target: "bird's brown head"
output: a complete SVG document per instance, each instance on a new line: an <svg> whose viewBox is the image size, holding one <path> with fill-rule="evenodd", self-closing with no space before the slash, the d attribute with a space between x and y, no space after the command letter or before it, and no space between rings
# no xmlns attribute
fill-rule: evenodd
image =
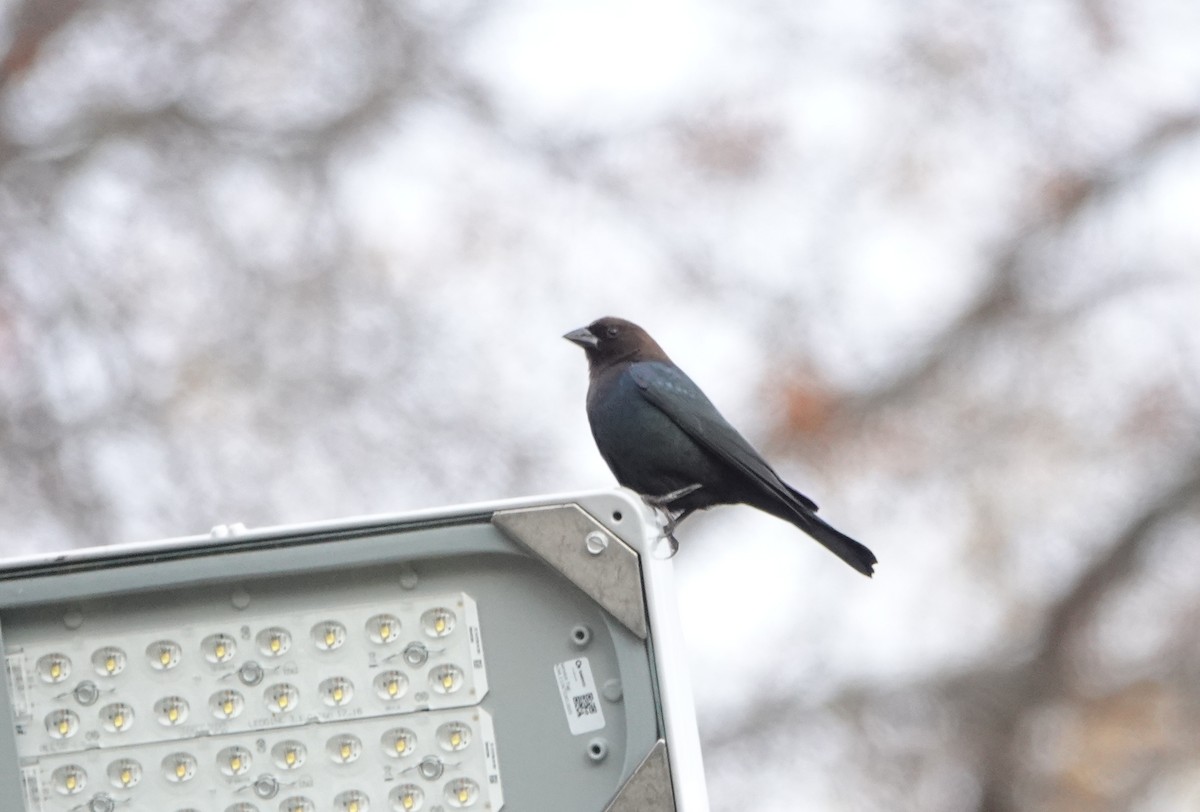
<svg viewBox="0 0 1200 812"><path fill-rule="evenodd" d="M583 348L593 369L605 367L616 363L653 360L669 361L667 355L648 333L636 324L616 317L603 317L582 328L567 333L563 337Z"/></svg>

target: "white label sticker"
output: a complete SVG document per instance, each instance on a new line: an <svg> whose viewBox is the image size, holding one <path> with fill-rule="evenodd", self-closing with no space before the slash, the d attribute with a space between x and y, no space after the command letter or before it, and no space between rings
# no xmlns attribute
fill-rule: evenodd
<svg viewBox="0 0 1200 812"><path fill-rule="evenodd" d="M569 660L554 666L555 674L570 730L573 736L602 729L605 723L589 661L585 656L573 660Z"/></svg>
<svg viewBox="0 0 1200 812"><path fill-rule="evenodd" d="M27 716L31 713L31 708L28 693L27 671L24 654L17 653L5 656L5 666L9 688L9 694L13 709L13 715L19 718Z"/></svg>
<svg viewBox="0 0 1200 812"><path fill-rule="evenodd" d="M41 783L38 767L34 765L21 768L22 783L25 791L26 808L31 812L41 812L44 808L42 800L48 794L49 788L44 788Z"/></svg>

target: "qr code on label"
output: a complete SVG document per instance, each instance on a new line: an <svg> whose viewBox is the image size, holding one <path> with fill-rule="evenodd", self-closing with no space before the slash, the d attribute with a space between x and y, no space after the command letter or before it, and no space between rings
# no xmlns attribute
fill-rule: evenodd
<svg viewBox="0 0 1200 812"><path fill-rule="evenodd" d="M604 708L598 700L596 683L588 658L579 657L554 665L554 672L568 726L574 736L605 728Z"/></svg>
<svg viewBox="0 0 1200 812"><path fill-rule="evenodd" d="M573 697L574 707L576 714L580 716L595 714L597 710L594 693L587 693L585 694L577 695Z"/></svg>

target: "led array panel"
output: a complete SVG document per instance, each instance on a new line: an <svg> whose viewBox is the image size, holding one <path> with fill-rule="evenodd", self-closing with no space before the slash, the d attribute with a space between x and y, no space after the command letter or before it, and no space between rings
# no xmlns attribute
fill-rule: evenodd
<svg viewBox="0 0 1200 812"><path fill-rule="evenodd" d="M229 812L283 812L409 810L438 807L499 809L502 804L490 718L476 706L488 691L476 602L462 592L409 599L325 606L320 611L280 614L277 607L247 608L232 626L155 627L152 618L129 618L121 630L91 629L84 635L68 617L61 631L45 632L7 648L5 659L29 812L108 812L119 808Z"/></svg>
<svg viewBox="0 0 1200 812"><path fill-rule="evenodd" d="M400 812L441 809L500 809L502 800L491 717L479 707L353 721L335 725L310 725L249 735L230 734L178 742L139 745L116 749L97 749L46 757L24 770L27 810L107 812L129 809L159 812L367 812L385 810Z"/></svg>

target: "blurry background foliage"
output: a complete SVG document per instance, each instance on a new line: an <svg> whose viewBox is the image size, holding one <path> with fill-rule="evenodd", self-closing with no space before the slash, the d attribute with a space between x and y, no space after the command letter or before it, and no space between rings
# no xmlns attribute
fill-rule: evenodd
<svg viewBox="0 0 1200 812"><path fill-rule="evenodd" d="M0 510L5 556L198 532L218 522L279 523L611 485L584 422L585 361L559 335L608 312L640 321L832 522L871 545L882 561L873 583L857 576L787 525L744 509L717 510L681 530L683 603L714 810L798 810L1174 810L1200 808L1200 155L1200 4L1192 0L1044 0L1037 2L702 0L305 0L2 0L0 19Z"/></svg>

